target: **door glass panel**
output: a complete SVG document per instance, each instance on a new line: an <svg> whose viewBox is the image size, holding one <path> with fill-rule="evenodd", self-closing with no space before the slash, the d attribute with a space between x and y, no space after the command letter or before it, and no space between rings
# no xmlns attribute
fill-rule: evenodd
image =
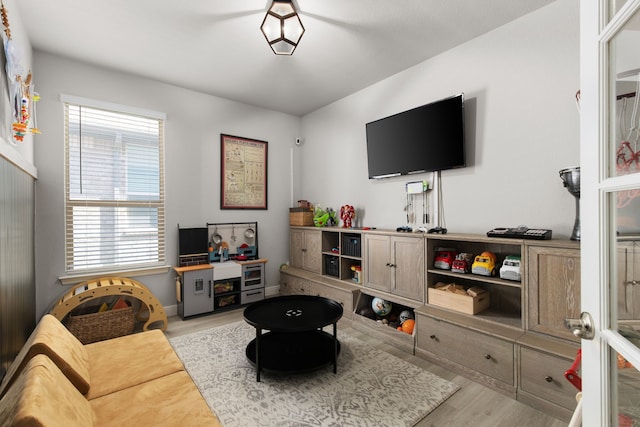
<svg viewBox="0 0 640 427"><path fill-rule="evenodd" d="M629 1L627 0L609 0L609 12L608 16L612 17Z"/></svg>
<svg viewBox="0 0 640 427"><path fill-rule="evenodd" d="M609 170L609 176L620 176L640 172L640 97L635 95L640 92L640 55L636 54L640 51L640 14L636 13L609 42L611 94L610 120L609 133L611 159Z"/></svg>
<svg viewBox="0 0 640 427"><path fill-rule="evenodd" d="M614 221L617 225L617 243L611 253L610 288L612 327L640 349L640 306L640 197L635 196L640 192L636 190L624 190L611 193L614 217Z"/></svg>
<svg viewBox="0 0 640 427"><path fill-rule="evenodd" d="M612 397L613 406L614 410L612 414L614 419L611 425L616 425L616 420L619 427L628 427L640 425L640 372L628 362L620 355L612 350L612 367L611 371L615 382L614 393Z"/></svg>

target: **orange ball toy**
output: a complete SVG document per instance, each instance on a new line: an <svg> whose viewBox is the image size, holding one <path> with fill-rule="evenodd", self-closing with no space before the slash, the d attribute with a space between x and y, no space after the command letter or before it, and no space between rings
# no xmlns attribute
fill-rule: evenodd
<svg viewBox="0 0 640 427"><path fill-rule="evenodd" d="M415 324L415 320L411 319L408 319L404 321L401 326L402 327L402 331L409 334L412 334L414 329Z"/></svg>

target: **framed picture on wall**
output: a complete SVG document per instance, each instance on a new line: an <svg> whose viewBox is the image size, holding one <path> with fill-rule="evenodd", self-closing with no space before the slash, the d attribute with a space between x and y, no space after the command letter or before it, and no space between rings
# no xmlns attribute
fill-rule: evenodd
<svg viewBox="0 0 640 427"><path fill-rule="evenodd" d="M229 135L221 134L221 209L267 209L267 151L268 142Z"/></svg>

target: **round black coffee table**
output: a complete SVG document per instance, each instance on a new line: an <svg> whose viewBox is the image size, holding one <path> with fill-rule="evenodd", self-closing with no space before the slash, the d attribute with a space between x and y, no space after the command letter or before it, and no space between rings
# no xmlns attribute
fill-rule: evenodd
<svg viewBox="0 0 640 427"><path fill-rule="evenodd" d="M246 349L246 356L256 366L258 383L260 379L261 370L285 373L296 373L310 371L333 363L333 372L337 373L337 359L340 349L340 344L337 338L337 323L343 314L343 307L335 301L324 297L304 295L293 295L270 298L253 303L244 310L244 318L248 323L256 328L256 338L249 343ZM322 331L322 328L333 323L333 335ZM270 331L263 334L263 330Z"/></svg>

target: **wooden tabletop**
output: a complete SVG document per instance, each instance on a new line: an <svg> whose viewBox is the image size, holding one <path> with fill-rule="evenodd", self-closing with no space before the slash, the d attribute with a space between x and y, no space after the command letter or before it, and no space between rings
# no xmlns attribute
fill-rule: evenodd
<svg viewBox="0 0 640 427"><path fill-rule="evenodd" d="M193 271L212 268L216 269L215 268L216 264L220 263L206 263L208 264L203 264L187 266L182 267L174 266L173 269L178 273L182 273L188 271ZM236 260L225 261L223 264L230 262L234 262L241 265L247 265L260 263L264 263L268 262L268 259L260 258L260 259L240 261Z"/></svg>

